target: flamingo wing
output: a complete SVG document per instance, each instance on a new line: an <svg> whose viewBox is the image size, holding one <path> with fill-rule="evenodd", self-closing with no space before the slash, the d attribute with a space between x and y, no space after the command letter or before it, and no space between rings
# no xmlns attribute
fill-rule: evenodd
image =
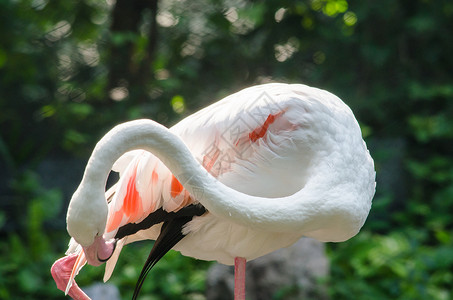
<svg viewBox="0 0 453 300"><path fill-rule="evenodd" d="M280 85L276 85L274 95L261 88L250 88L228 97L188 117L170 129L184 141L196 159L215 177L225 177L229 172L233 177L245 172L247 161L259 167L265 165L264 161L259 161L259 157L272 161L278 156L276 148L290 141L289 135L293 128L293 124L286 118L288 107L284 105L280 98L290 100L292 96L282 96L278 93ZM106 234L112 237L120 227L130 223L139 223L152 213L161 208L168 212L176 212L190 204L197 203L195 195L190 195L176 178L168 169L160 160L151 153L141 150L136 150L124 154L114 165L113 170L120 172L120 178L109 206ZM256 177L260 177L259 172L254 172Z"/></svg>

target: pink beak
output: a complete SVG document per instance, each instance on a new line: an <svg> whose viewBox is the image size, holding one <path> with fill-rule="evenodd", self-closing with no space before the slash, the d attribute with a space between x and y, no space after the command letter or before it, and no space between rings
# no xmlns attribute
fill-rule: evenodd
<svg viewBox="0 0 453 300"><path fill-rule="evenodd" d="M116 240L111 240L107 242L105 240L102 236L97 236L94 241L93 244L87 247L83 247L88 264L95 266L98 266L105 262L110 258L114 251L116 246Z"/></svg>

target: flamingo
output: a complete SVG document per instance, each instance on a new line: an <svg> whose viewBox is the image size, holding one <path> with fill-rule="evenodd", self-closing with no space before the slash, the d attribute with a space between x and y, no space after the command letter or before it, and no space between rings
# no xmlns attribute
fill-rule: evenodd
<svg viewBox="0 0 453 300"><path fill-rule="evenodd" d="M73 280L86 262L95 266L106 263L104 282L110 278L122 248L126 244L145 239L156 240L138 280L132 297L136 299L146 276L152 267L171 249L200 260L213 260L228 265L235 265L235 300L245 300L245 262L292 244L303 236L311 237L324 242L342 242L358 234L368 215L375 190L375 173L373 161L362 138L360 128L350 108L336 96L326 91L300 84L271 83L250 87L229 96L188 117L169 129L151 120L136 120L117 125L98 142L87 164L81 183L73 195L67 211L67 231L72 236L66 256L54 262L51 271L58 288L75 299L89 299ZM111 170L120 172L120 180L106 192L105 188L106 180Z"/></svg>

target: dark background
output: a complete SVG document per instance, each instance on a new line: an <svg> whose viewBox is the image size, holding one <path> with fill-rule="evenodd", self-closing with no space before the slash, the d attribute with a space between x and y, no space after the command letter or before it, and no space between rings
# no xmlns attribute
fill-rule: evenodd
<svg viewBox="0 0 453 300"><path fill-rule="evenodd" d="M69 238L65 230L65 211L72 192L79 182L87 159L97 140L116 123L138 118L150 118L169 126L198 109L247 86L272 81L302 83L326 89L340 96L354 111L376 164L377 176L377 192L369 218L360 234L348 242L328 245L331 273L324 281L334 299L402 299L450 299L453 279L453 156L453 40L453 2L445 0L387 0L377 1L341 0L281 1L211 0L189 1L116 0L100 1L0 0L0 299L63 299L51 279L49 269L53 261L63 255ZM144 299L203 299L205 271L209 265L172 252L161 261L148 279L143 290ZM151 243L126 246L111 281L119 287L123 298L129 298ZM103 268L85 267L78 278L80 286L102 279Z"/></svg>

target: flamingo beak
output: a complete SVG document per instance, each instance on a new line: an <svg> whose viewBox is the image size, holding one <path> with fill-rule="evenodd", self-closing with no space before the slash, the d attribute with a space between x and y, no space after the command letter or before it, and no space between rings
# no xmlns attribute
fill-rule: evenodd
<svg viewBox="0 0 453 300"><path fill-rule="evenodd" d="M117 242L117 239L112 239L107 241L101 236L96 236L93 244L87 247L83 247L84 252L88 263L94 266L98 266L107 261L113 254L115 250Z"/></svg>

